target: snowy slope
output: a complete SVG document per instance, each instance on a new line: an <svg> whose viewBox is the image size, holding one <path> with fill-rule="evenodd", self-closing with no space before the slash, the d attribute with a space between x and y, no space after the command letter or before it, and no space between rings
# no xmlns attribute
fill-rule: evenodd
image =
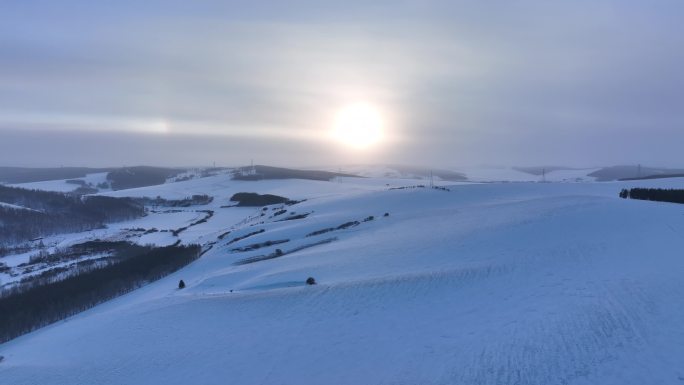
<svg viewBox="0 0 684 385"><path fill-rule="evenodd" d="M44 181L27 183L13 184L9 186L37 190L67 192L73 191L81 186L75 184L67 183L67 179L60 180ZM72 179L82 180L87 184L94 186L100 183L108 182L106 178L107 172L102 173L98 173L88 174L84 177L80 178L74 178Z"/></svg>
<svg viewBox="0 0 684 385"><path fill-rule="evenodd" d="M534 183L453 185L449 191L421 189L388 190L388 180L341 178L335 182L287 181L236 182L218 177L116 192L109 195L184 197L198 192L216 196L210 207L218 213L204 224L193 227L184 242L213 243L213 249L187 268L130 294L0 346L0 382L10 384L608 384L678 384L684 379L684 291L682 247L684 243L684 205L618 199L617 194L622 187L639 186L684 187L684 179L607 183ZM219 208L233 192L273 193L307 201L288 207L252 208ZM281 257L244 264L236 263L271 253L276 247L287 253ZM276 239L289 241L252 251L235 250ZM335 227L356 220L358 225L309 236L316 231ZM278 221L291 215L309 213L305 219ZM149 225L162 225L164 219L142 218ZM307 276L315 277L319 285L304 286ZM185 290L174 289L181 278L189 285ZM290 253L297 248L327 240L331 241ZM217 235L230 229L231 233L220 240ZM263 232L237 240L258 230Z"/></svg>

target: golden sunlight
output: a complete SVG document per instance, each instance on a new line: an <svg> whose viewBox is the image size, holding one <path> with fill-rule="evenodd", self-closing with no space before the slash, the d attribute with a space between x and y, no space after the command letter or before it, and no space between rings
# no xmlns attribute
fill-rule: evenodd
<svg viewBox="0 0 684 385"><path fill-rule="evenodd" d="M371 105L366 103L355 103L346 106L339 110L335 117L332 135L335 140L349 147L357 149L366 149L380 142L383 136L383 119L378 109Z"/></svg>

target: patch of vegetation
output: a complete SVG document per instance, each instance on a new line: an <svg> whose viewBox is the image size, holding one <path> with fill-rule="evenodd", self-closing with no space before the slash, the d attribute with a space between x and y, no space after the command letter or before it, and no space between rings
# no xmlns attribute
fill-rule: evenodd
<svg viewBox="0 0 684 385"><path fill-rule="evenodd" d="M36 281L18 286L0 293L0 336L0 344L22 334L27 333L85 310L156 280L177 270L198 258L200 250L198 245L164 247L157 248L138 246L132 255L118 255L119 262L94 269L82 271L77 274L56 282L44 282Z"/></svg>
<svg viewBox="0 0 684 385"><path fill-rule="evenodd" d="M246 207L258 207L276 204L291 203L292 201L287 198L275 195L269 194L263 194L263 195L256 193L241 192L233 195L230 199L231 201L238 202L237 206Z"/></svg>
<svg viewBox="0 0 684 385"><path fill-rule="evenodd" d="M624 189L620 192L619 196L626 199L626 198L643 200L667 202L684 204L684 189L675 189L633 188L628 190Z"/></svg>
<svg viewBox="0 0 684 385"><path fill-rule="evenodd" d="M162 198L158 196L155 198L150 198L146 197L142 198L134 198L139 202L143 204L148 206L171 207L188 207L198 205L207 205L213 201L213 197L205 194L203 195L196 194L186 198L175 200L170 200Z"/></svg>
<svg viewBox="0 0 684 385"><path fill-rule="evenodd" d="M290 241L289 239L282 239L284 240L267 241L253 244L242 247L232 249L231 251L234 252L242 252L253 251L264 247L268 247L279 244L286 243Z"/></svg>
<svg viewBox="0 0 684 385"><path fill-rule="evenodd" d="M70 192L69 193L69 194L79 196L93 194L94 194L100 191L99 190L90 186L81 186Z"/></svg>
<svg viewBox="0 0 684 385"><path fill-rule="evenodd" d="M293 220L303 219L309 216L312 213L303 213L305 214L301 214L291 215L287 217L276 221L277 222L279 222Z"/></svg>
<svg viewBox="0 0 684 385"><path fill-rule="evenodd" d="M177 229L171 231L173 236L176 237L182 232L186 230L191 227L207 222L209 219L213 217L214 213L214 211L210 210L202 210L197 212L203 212L207 215L203 218L191 223L187 226Z"/></svg>
<svg viewBox="0 0 684 385"><path fill-rule="evenodd" d="M351 221L340 225L336 227L327 228L315 231L306 235L306 237L308 237L320 235L330 232L338 230L342 230L360 225L360 221ZM364 222L370 221L369 216Z"/></svg>
<svg viewBox="0 0 684 385"><path fill-rule="evenodd" d="M229 245L237 242L252 236L265 232L264 228L259 230L234 238L226 244Z"/></svg>
<svg viewBox="0 0 684 385"><path fill-rule="evenodd" d="M284 251L280 249L276 249L273 253L245 258L238 261L233 264L236 265L241 265L253 263L277 258L300 251L306 249L320 245L330 243L337 240L337 238L331 238L323 240L317 242L297 247L287 251Z"/></svg>
<svg viewBox="0 0 684 385"><path fill-rule="evenodd" d="M145 212L142 205L129 198L117 198L102 196L91 196L83 197L56 192L33 190L4 186L0 186L0 202L21 206L28 209L18 209L0 205L0 244L6 244L19 243L49 235L71 232L79 232L103 227L105 223L134 219L143 216Z"/></svg>

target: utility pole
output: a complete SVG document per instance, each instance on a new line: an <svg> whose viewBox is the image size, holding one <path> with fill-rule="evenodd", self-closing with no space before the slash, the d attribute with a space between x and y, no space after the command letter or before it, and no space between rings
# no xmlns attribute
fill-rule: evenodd
<svg viewBox="0 0 684 385"><path fill-rule="evenodd" d="M545 168L542 168L542 182L546 182L545 173Z"/></svg>
<svg viewBox="0 0 684 385"><path fill-rule="evenodd" d="M637 178L641 178L641 164L638 164L637 169Z"/></svg>

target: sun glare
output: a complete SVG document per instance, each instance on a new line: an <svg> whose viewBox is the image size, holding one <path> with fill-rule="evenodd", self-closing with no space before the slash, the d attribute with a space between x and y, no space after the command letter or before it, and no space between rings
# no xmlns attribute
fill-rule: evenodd
<svg viewBox="0 0 684 385"><path fill-rule="evenodd" d="M333 138L337 141L355 149L366 149L376 144L381 141L383 134L383 120L381 115L377 108L365 103L356 103L344 107L340 109L336 116L332 132Z"/></svg>

